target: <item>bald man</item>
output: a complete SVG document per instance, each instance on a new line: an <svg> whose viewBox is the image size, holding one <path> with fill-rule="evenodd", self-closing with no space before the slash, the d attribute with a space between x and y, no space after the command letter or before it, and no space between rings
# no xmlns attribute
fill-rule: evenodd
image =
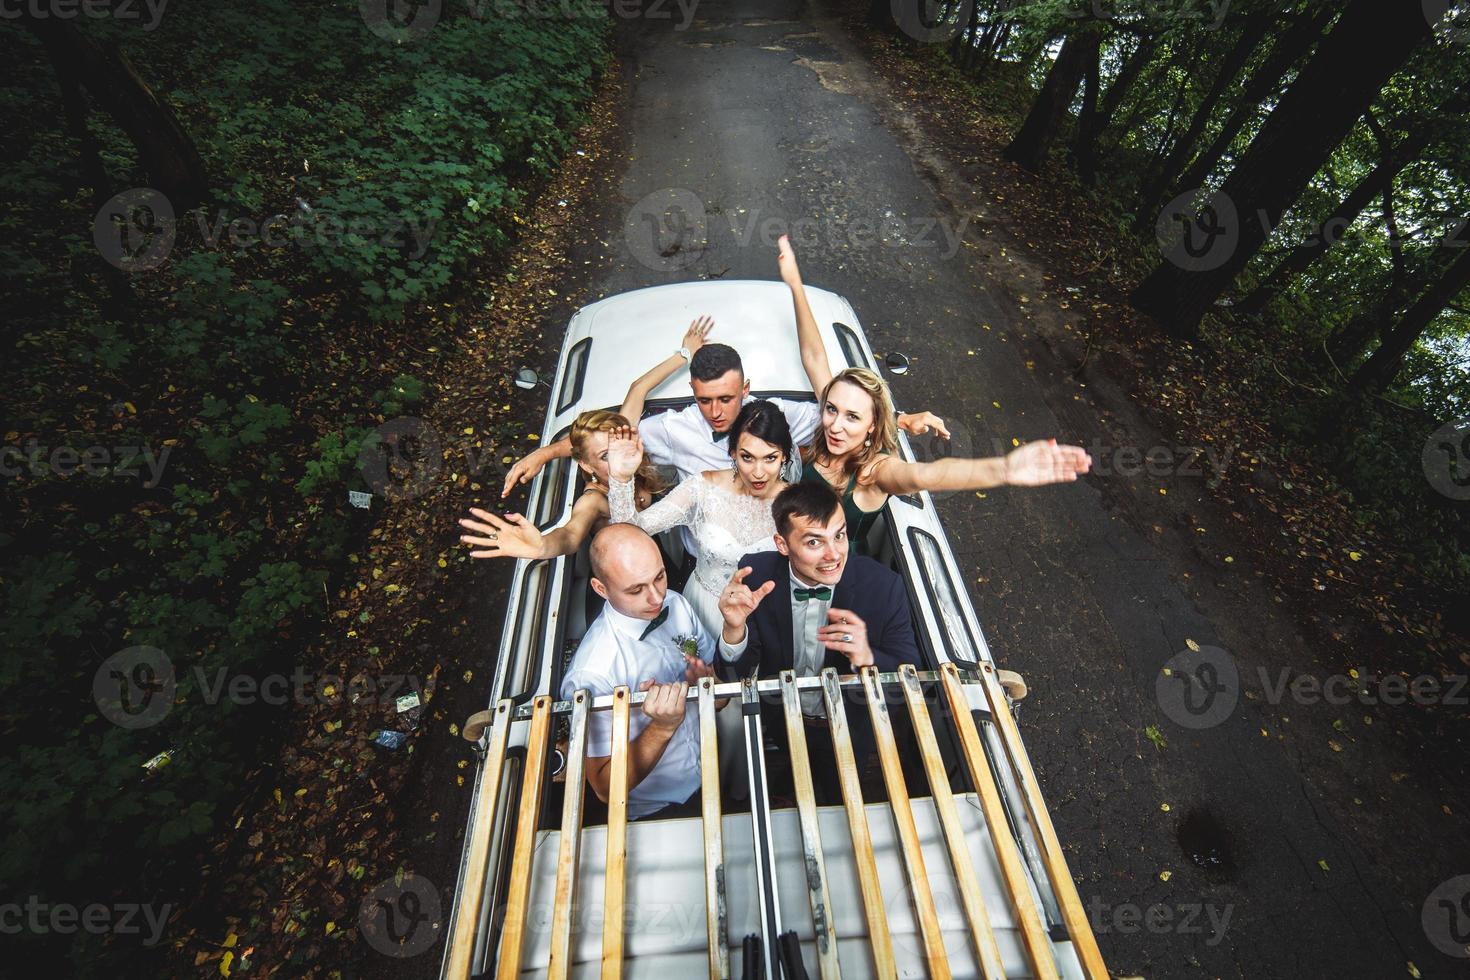
<svg viewBox="0 0 1470 980"><path fill-rule="evenodd" d="M688 687L702 677L712 676L716 643L682 596L669 590L661 554L650 535L633 524L611 524L599 531L590 544L591 586L607 605L586 631L561 685L561 698L569 700L578 689L594 697L610 695L618 685L647 692L647 698L629 718L628 814L631 819L697 815L700 783L700 750L696 702L684 700ZM589 716L586 769L589 786L605 802L610 784L611 711L595 711Z"/></svg>

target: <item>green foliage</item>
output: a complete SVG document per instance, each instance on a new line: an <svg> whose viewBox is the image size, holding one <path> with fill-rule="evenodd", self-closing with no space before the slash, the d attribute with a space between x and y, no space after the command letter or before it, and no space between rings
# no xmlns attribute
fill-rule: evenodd
<svg viewBox="0 0 1470 980"><path fill-rule="evenodd" d="M404 372L390 325L441 301L509 243L527 188L563 155L606 55L606 16L561 19L503 18L488 4L482 20L448 7L434 30L414 44L391 44L370 32L353 0L316 4L266 0L250 4L181 5L146 34L92 19L79 28L116 41L159 98L172 107L204 159L216 196L205 208L179 214L173 247L159 268L121 277L103 263L90 233L95 211L47 57L24 29L4 32L0 104L15 123L5 135L9 202L0 220L0 264L12 337L6 443L36 434L41 443L148 447L163 468L159 484L23 476L5 483L0 609L12 655L0 665L8 705L6 752L0 754L2 881L43 892L85 885L99 896L123 884L135 898L194 856L238 796L242 778L271 747L269 723L239 721L243 708L209 694L219 673L290 671L306 639L322 630L323 602L368 519L345 505L360 450L378 422L424 404L432 386ZM168 716L148 729L122 729L99 715L92 678L111 653L137 644L156 647L171 659L179 687ZM148 183L131 142L95 104L87 122L116 190ZM170 762L146 774L141 764L167 748Z"/></svg>

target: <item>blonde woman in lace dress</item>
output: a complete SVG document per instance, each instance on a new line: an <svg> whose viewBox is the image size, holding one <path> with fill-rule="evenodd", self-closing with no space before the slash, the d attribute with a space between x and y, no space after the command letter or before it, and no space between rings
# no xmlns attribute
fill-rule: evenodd
<svg viewBox="0 0 1470 980"><path fill-rule="evenodd" d="M610 439L608 453L610 522L632 522L652 534L680 525L690 528L698 547L697 565L683 593L706 628L717 634L724 621L718 607L719 595L737 569L741 555L774 548L771 502L786 484L779 478L782 466L792 454L790 430L781 409L762 399L745 404L730 429L728 443L735 470L711 470L685 479L663 499L638 512L635 507L632 478L642 460L642 447L635 434Z"/></svg>

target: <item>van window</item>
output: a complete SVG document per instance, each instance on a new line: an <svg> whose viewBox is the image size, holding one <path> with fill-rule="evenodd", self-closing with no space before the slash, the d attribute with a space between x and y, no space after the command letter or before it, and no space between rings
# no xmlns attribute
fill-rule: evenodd
<svg viewBox="0 0 1470 980"><path fill-rule="evenodd" d="M590 347L592 341L590 337L578 342L569 353L557 402L556 413L560 414L577 403L581 398Z"/></svg>

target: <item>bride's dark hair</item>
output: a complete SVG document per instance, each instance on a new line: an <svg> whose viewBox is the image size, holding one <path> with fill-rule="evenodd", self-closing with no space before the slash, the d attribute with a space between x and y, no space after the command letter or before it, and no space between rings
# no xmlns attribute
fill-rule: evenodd
<svg viewBox="0 0 1470 980"><path fill-rule="evenodd" d="M747 433L775 446L781 451L784 462L794 457L794 451L790 429L783 412L771 402L763 399L756 399L744 405L729 430L727 449L732 458L736 453L741 435Z"/></svg>

